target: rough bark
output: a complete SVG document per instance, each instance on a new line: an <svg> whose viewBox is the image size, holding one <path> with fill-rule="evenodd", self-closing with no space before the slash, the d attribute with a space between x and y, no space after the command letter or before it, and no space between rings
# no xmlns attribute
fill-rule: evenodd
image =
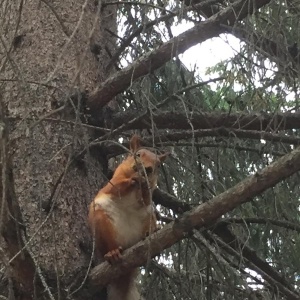
<svg viewBox="0 0 300 300"><path fill-rule="evenodd" d="M90 236L86 222L87 206L99 188L103 178L101 166L98 159L86 154L81 162L74 160L75 153L86 144L91 132L82 127L78 112L78 100L69 98L76 90L93 89L109 74L103 71L109 56L103 48L112 49L114 39L106 34L105 25L112 31L116 30L116 14L113 6L102 10L98 1L46 1L7 1L0 9L0 19L3 20L0 44L1 51L0 64L0 88L3 92L4 101L8 109L11 131L9 145L9 153L11 157L14 180L14 187L28 241L28 250L35 256L35 266L39 267L46 281L51 280L53 287L60 293L69 293L80 285L79 277L86 273L90 258L89 242ZM17 257L11 264L13 279L18 281L15 271L21 270ZM96 56L92 51L97 44L103 46ZM57 116L56 122L49 121L44 116ZM13 243L7 243L8 252L14 252ZM60 105L69 108L60 114ZM33 284L32 277L28 275L28 280Z"/></svg>
<svg viewBox="0 0 300 300"><path fill-rule="evenodd" d="M1 207L0 222L0 232L6 244L5 250L7 251L2 250L2 261L5 262L5 268L9 269L9 265L11 264L11 284L18 292L18 299L23 300L31 299L35 289L37 290L37 288L34 284L35 270L35 265L33 260L27 251L22 237L25 233L22 217L15 193L12 165L8 150L9 138L9 130L4 107L1 95L0 96L0 121L1 125L0 132L1 139L0 140L1 169L0 178Z"/></svg>

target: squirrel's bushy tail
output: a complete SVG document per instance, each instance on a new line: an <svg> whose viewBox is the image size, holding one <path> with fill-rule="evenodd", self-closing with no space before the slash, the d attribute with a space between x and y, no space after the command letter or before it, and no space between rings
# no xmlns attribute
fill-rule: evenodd
<svg viewBox="0 0 300 300"><path fill-rule="evenodd" d="M130 272L131 273L120 277L119 278L108 285L108 300L143 300L138 290L135 279L136 279L137 274L138 270L134 270Z"/></svg>

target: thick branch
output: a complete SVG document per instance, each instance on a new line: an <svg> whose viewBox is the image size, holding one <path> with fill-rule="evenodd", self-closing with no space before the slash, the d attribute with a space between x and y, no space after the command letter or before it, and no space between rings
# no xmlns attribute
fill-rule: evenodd
<svg viewBox="0 0 300 300"><path fill-rule="evenodd" d="M237 20L241 20L249 14L253 12L253 7L258 9L271 1L269 0L238 0L228 7L210 18L206 21L200 23L194 27L165 43L159 48L148 53L127 67L106 80L100 87L91 94L87 102L87 106L90 110L91 114L95 116L103 106L107 104L112 98L129 87L134 80L151 72L157 69L177 55L182 53L191 47L206 40L217 36L227 30L219 25L223 23L229 25L233 25Z"/></svg>
<svg viewBox="0 0 300 300"><path fill-rule="evenodd" d="M137 28L127 39L123 40L120 46L112 57L107 67L108 70L118 58L123 51L128 47L133 40L135 38L141 34L143 32L144 32L161 22L165 22L169 20L170 19L182 14L183 15L189 11L194 9L199 10L199 9L208 8L218 0L206 0L192 7L187 7L182 10L181 7L178 11L177 9L168 13L145 24L142 24L139 26ZM113 4L111 3L106 3L102 5L104 6Z"/></svg>
<svg viewBox="0 0 300 300"><path fill-rule="evenodd" d="M261 34L260 35L253 31L251 32L247 31L243 26L239 25L240 26L227 27L227 33L230 33L239 39L243 41L253 47L261 54L268 57L270 60L280 64L285 68L287 64L290 60L294 64L299 64L300 62L298 52L299 52L298 48L297 43L291 44L284 47L279 43L275 41L268 39L268 37ZM197 6L202 2L198 0L187 0L183 1L189 6L186 8L191 8L203 14L208 18L221 10L221 6L216 5L204 6L197 8ZM240 17L244 18L244 15L240 15ZM222 0L218 3L224 2Z"/></svg>
<svg viewBox="0 0 300 300"><path fill-rule="evenodd" d="M93 285L100 287L107 285L111 280L119 276L134 267L140 266L146 263L149 258L157 255L163 250L171 246L186 235L186 233L196 227L200 228L213 222L225 213L230 211L243 203L247 202L267 189L300 170L300 148L282 157L256 174L248 177L233 187L209 201L184 214L181 218L167 225L156 233L124 252L123 260L120 264L112 266L106 262L94 268L90 275L90 279Z"/></svg>
<svg viewBox="0 0 300 300"><path fill-rule="evenodd" d="M174 196L159 189L155 189L153 193L153 200L156 205L158 204L163 206L169 209L174 210L172 211L178 214L181 214L193 208L189 203L187 203L180 201Z"/></svg>
<svg viewBox="0 0 300 300"><path fill-rule="evenodd" d="M185 113L177 112L163 112L149 116L150 115L146 115L141 119L136 117L136 112L129 112L127 113L117 114L113 119L113 123L116 128L124 124L129 124L126 127L127 130L132 129L142 129L151 128L151 122L155 122L155 127L159 129L207 129L218 128L220 134L222 129L229 134L225 127L232 129L254 130L261 131L272 131L294 129L300 129L300 112L294 113L262 114L242 114L214 113L194 113L190 116L187 117ZM130 123L129 121L136 118L138 121Z"/></svg>
<svg viewBox="0 0 300 300"><path fill-rule="evenodd" d="M178 36L172 39L157 49L145 55L124 69L116 73L108 79L96 90L92 93L87 102L87 106L90 108L91 114L95 114L114 97L129 87L134 80L151 72L157 69L173 58L196 44L217 36L224 31L215 20L209 20L198 25Z"/></svg>
<svg viewBox="0 0 300 300"><path fill-rule="evenodd" d="M168 133L159 135L159 136L155 141L157 145L160 145L160 142L164 142L184 140L189 139L193 137L224 137L233 138L252 139L259 140L263 139L268 141L285 143L289 144L298 145L300 144L300 137L282 134L271 133L263 131L249 130L233 129L229 129L222 127L221 128L209 129L200 129L192 131L193 130L175 131Z"/></svg>

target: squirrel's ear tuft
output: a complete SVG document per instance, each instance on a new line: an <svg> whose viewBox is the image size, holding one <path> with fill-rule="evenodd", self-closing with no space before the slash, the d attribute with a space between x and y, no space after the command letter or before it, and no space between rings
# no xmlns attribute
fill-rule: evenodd
<svg viewBox="0 0 300 300"><path fill-rule="evenodd" d="M130 140L130 151L134 153L141 147L141 141L139 136L135 134L135 136L134 134Z"/></svg>
<svg viewBox="0 0 300 300"><path fill-rule="evenodd" d="M163 163L166 158L170 155L170 152L165 152L164 154L158 155L158 157L161 163Z"/></svg>

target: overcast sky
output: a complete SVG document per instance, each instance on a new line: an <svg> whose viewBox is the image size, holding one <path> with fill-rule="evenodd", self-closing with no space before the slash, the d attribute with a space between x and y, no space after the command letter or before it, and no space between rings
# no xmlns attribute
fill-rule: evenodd
<svg viewBox="0 0 300 300"><path fill-rule="evenodd" d="M234 49L238 50L240 46L240 41L234 37L230 35L224 35L224 34L219 37L211 39L204 42L188 49L184 54L180 55L180 59L186 66L190 70L194 70L196 69L201 76L203 80L207 80L209 77L205 75L205 72L208 67L211 67L221 61L229 58L234 55ZM175 37L176 36L190 28L194 26L192 23L186 23L182 22L184 23L172 27L172 31Z"/></svg>

